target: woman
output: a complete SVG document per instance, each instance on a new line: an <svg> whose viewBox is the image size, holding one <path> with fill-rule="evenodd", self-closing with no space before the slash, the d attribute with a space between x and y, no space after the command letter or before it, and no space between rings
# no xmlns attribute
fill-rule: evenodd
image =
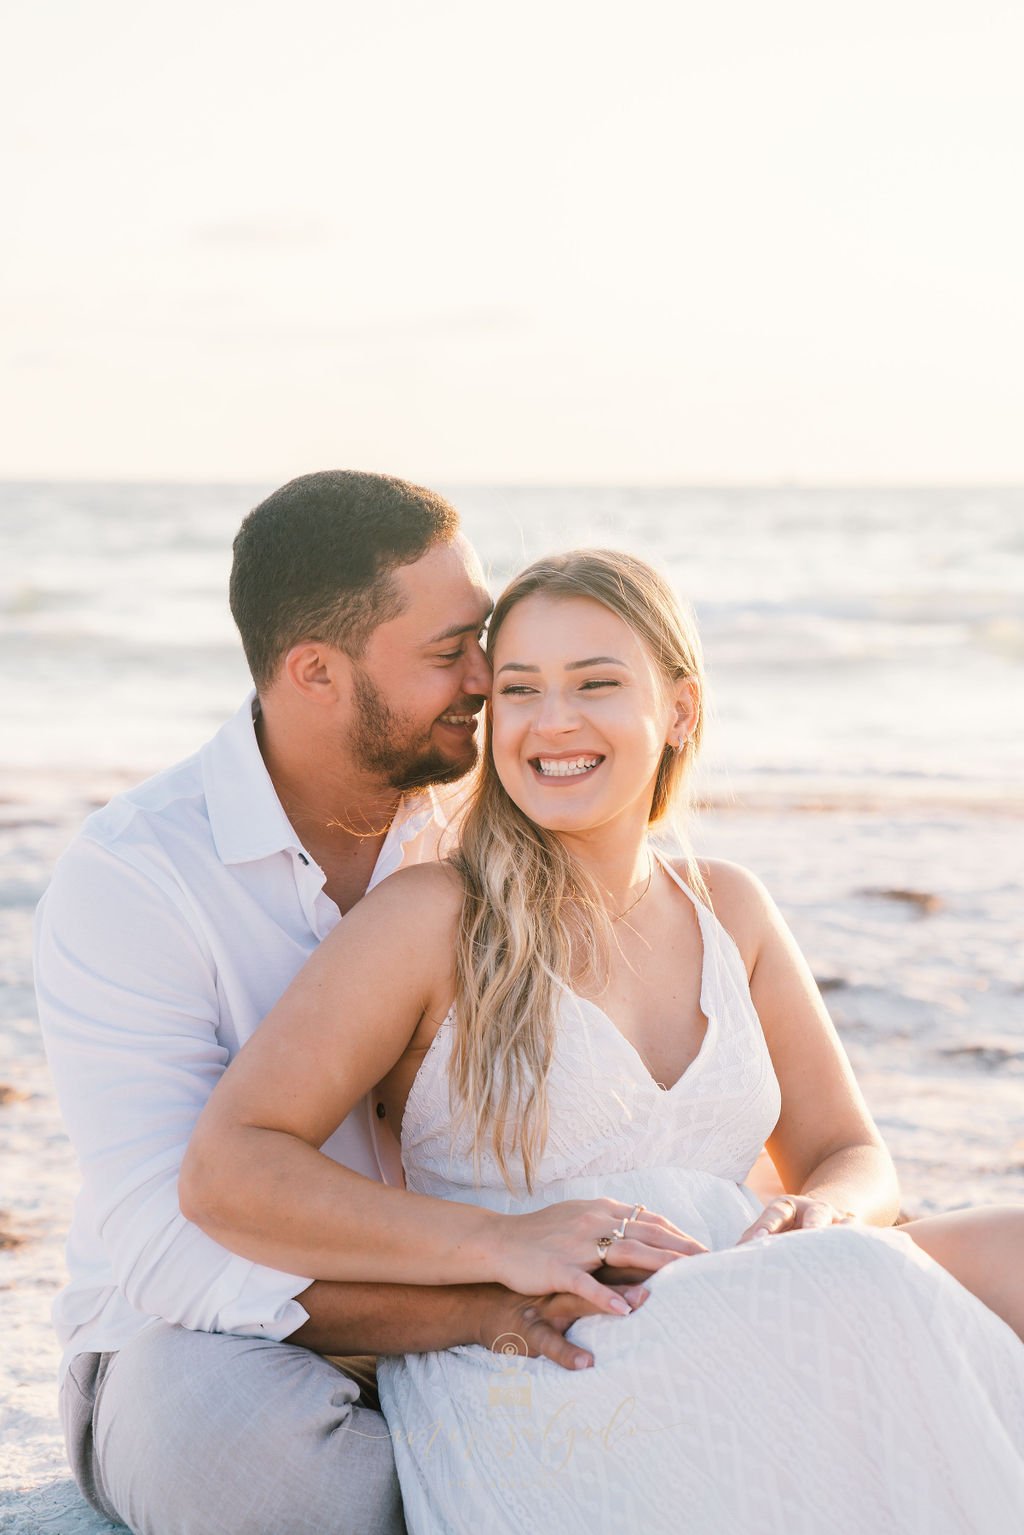
<svg viewBox="0 0 1024 1535"><path fill-rule="evenodd" d="M1015 1282L1024 1245L1024 1211L977 1211L889 1229L897 1211L896 1176L803 960L765 892L742 868L669 859L649 842L649 827L665 819L700 742L703 722L699 644L663 582L637 559L587 550L538 563L516 579L497 603L488 639L495 685L482 778L451 862L385 880L325 942L219 1085L197 1129L182 1180L184 1208L222 1242L259 1261L322 1278L442 1284L491 1279L528 1295L570 1290L602 1306L570 1331L596 1364L573 1375L519 1355L518 1340L381 1361L379 1376L412 1535L475 1527L588 1533L606 1529L772 1531L1020 1531L1024 1489L1024 1309ZM382 1188L331 1162L316 1149L369 1088L401 1129L408 1191ZM744 1182L765 1143L789 1193L763 1210ZM635 1312L594 1274L651 1273L649 1301Z"/></svg>

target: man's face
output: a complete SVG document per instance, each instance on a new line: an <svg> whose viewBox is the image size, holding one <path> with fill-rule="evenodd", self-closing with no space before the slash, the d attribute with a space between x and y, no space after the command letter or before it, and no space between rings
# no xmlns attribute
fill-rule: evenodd
<svg viewBox="0 0 1024 1535"><path fill-rule="evenodd" d="M353 731L347 743L359 766L397 790L456 780L466 774L477 760L477 716L490 692L490 670L479 641L492 604L476 554L461 534L452 543L435 545L415 563L396 569L391 575L405 603L402 614L374 629L362 658L352 664Z"/></svg>

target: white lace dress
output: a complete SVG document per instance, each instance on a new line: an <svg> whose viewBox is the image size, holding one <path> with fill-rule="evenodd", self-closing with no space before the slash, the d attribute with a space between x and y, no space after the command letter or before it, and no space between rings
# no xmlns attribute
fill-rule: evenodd
<svg viewBox="0 0 1024 1535"><path fill-rule="evenodd" d="M1009 1327L898 1231L851 1226L785 1234L733 1247L762 1205L743 1184L778 1118L781 1097L738 951L714 915L696 901L704 947L701 1007L710 1022L699 1055L670 1091L659 1089L631 1044L598 1007L567 992L549 1083L551 1126L535 1196L509 1194L493 1161L482 1162L483 1187L474 1187L470 1145L451 1140L447 1073L452 1041L451 1018L442 1025L412 1086L402 1126L403 1157L409 1188L510 1213L570 1198L609 1196L662 1213L712 1250L670 1265L649 1280L650 1299L629 1318L583 1318L569 1336L594 1354L595 1367L578 1373L478 1345L379 1361L380 1396L393 1438L410 1534L625 1535L683 1531L699 1535L1020 1535L1024 1528L1024 1346Z"/></svg>

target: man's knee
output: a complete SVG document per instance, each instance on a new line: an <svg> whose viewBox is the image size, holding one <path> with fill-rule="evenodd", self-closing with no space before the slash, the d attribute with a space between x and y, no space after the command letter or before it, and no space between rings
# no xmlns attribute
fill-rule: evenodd
<svg viewBox="0 0 1024 1535"><path fill-rule="evenodd" d="M215 1528L219 1535L344 1535L351 1531L393 1534L404 1529L390 1437L384 1417L357 1405L358 1386L317 1355L290 1345L230 1336L199 1334L157 1323L124 1349L108 1372L96 1411L97 1450L108 1499L137 1535L206 1535Z"/></svg>

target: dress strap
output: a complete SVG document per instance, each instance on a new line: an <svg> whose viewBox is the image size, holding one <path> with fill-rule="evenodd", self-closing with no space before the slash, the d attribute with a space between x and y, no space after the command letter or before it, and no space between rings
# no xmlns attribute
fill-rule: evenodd
<svg viewBox="0 0 1024 1535"><path fill-rule="evenodd" d="M666 855L652 843L648 843L649 848L652 854L658 861L669 876L688 897L697 909L699 914L702 910L711 915L710 910L699 899L674 867Z"/></svg>

